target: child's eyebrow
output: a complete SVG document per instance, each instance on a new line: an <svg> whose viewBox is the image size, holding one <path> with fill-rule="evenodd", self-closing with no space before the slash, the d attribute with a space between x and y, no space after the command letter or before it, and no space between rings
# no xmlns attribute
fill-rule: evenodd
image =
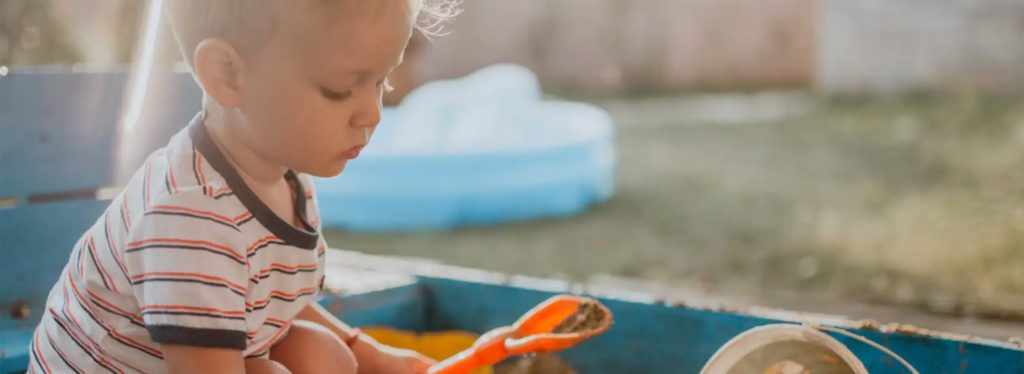
<svg viewBox="0 0 1024 374"><path fill-rule="evenodd" d="M353 70L345 69L337 70L330 73L330 76L339 79L349 79L358 80L368 76L373 75L376 71L368 69ZM387 70L385 74L389 74L396 68L404 62L404 52L399 57L396 63Z"/></svg>

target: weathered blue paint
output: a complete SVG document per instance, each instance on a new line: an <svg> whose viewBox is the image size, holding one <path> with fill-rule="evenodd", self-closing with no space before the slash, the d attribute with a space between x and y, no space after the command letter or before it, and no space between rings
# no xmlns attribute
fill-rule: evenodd
<svg viewBox="0 0 1024 374"><path fill-rule="evenodd" d="M0 292L0 306L3 312L0 316L0 330L35 326L50 289L68 260L71 250L83 232L87 230L102 213L109 201L81 200L46 204L34 204L13 209L0 210ZM31 319L19 320L13 319L9 311L14 303L27 302L33 314Z"/></svg>
<svg viewBox="0 0 1024 374"><path fill-rule="evenodd" d="M121 88L124 84L124 76L116 74L56 74L16 73L0 80L0 128L4 129L0 141L0 171L2 178L0 185L0 196L19 196L51 192L72 191L93 188L106 184L111 178L115 139L114 132L121 101Z"/></svg>
<svg viewBox="0 0 1024 374"><path fill-rule="evenodd" d="M16 70L0 80L0 197L24 197L30 195L94 189L108 185L116 175L116 146L118 122L121 115L126 73L105 73L41 72ZM169 136L186 125L188 121L200 108L201 93L191 77L183 73L160 73L153 78L139 127L145 129L124 141L145 154L165 144ZM138 165L126 165L131 169Z"/></svg>
<svg viewBox="0 0 1024 374"><path fill-rule="evenodd" d="M582 373L697 373L714 352L731 338L751 328L769 323L792 322L733 311L719 311L608 299L601 299L615 315L615 324L608 332L562 354ZM457 329L482 332L511 323L530 308L554 293L517 287L440 278L422 278L430 300L428 330ZM1024 350L978 341L962 341L938 337L889 333L861 329L852 331L882 344L904 357L922 373L950 374L969 373L1024 373ZM906 373L901 366L875 349L841 335L832 335L852 349L872 373Z"/></svg>
<svg viewBox="0 0 1024 374"><path fill-rule="evenodd" d="M28 347L34 329L22 328L19 329L4 329L0 330L0 373L5 373L24 372L28 364Z"/></svg>
<svg viewBox="0 0 1024 374"><path fill-rule="evenodd" d="M428 300L421 284L415 283L370 293L349 295L340 298L336 296L324 296L319 302L348 323L361 326L376 325L384 325L408 331L426 331L427 306Z"/></svg>

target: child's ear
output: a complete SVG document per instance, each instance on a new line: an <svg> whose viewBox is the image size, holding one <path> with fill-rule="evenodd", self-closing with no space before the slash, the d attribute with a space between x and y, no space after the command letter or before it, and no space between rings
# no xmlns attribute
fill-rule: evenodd
<svg viewBox="0 0 1024 374"><path fill-rule="evenodd" d="M243 62L234 48L225 41L218 39L205 39L198 44L195 51L193 63L196 77L206 94L224 108L238 108L241 103L241 79L243 71Z"/></svg>

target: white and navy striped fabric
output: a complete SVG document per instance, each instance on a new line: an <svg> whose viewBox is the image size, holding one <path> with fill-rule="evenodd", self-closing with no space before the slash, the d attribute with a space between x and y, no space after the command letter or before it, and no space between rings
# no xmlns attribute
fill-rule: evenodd
<svg viewBox="0 0 1024 374"><path fill-rule="evenodd" d="M267 356L271 346L286 335L293 317L316 297L323 284L323 269L326 246L319 232L319 220L310 177L290 172L286 175L295 192L295 208L303 227L296 227L277 216L247 187L231 164L212 142L199 115L190 125L172 138L168 146L153 153L97 222L84 234L72 250L70 259L49 295L43 317L31 342L29 372L82 373L159 373L165 371L160 343L238 349L247 357Z"/></svg>

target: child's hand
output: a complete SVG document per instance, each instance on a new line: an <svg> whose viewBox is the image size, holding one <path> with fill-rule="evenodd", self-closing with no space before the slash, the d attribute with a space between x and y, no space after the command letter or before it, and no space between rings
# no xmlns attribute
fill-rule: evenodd
<svg viewBox="0 0 1024 374"><path fill-rule="evenodd" d="M364 373L369 374L374 373L415 374L425 374L429 368L435 361L420 354L414 351L383 346L382 345L377 349L377 353L366 357L361 357L358 366L359 373Z"/></svg>

